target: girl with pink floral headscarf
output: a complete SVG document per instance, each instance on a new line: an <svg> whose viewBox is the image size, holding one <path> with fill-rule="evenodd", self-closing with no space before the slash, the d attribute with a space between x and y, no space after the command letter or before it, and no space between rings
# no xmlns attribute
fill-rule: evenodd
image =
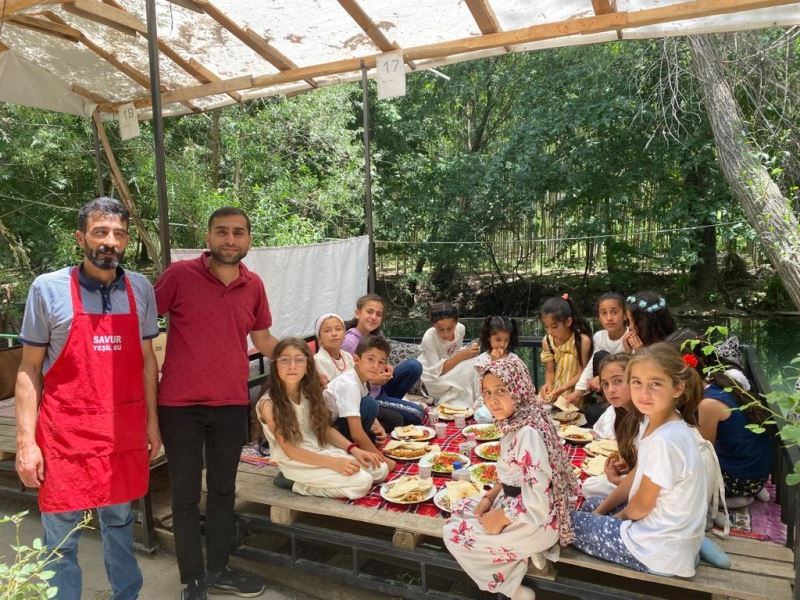
<svg viewBox="0 0 800 600"><path fill-rule="evenodd" d="M445 524L443 534L447 547L462 567L482 590L503 594L513 600L529 600L535 597L533 591L521 585L530 558L536 566L544 567L545 558L557 559L559 545L568 545L573 538L569 511L574 510L578 484L563 447L550 421L534 399L534 388L525 365L515 354L482 366L479 370L485 404L492 411L498 427L504 434L500 442L501 452L497 464L498 483L480 499L465 499L454 504L452 516Z"/></svg>

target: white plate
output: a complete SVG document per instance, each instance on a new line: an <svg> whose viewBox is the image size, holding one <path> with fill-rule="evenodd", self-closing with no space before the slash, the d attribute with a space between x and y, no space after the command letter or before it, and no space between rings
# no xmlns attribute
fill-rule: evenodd
<svg viewBox="0 0 800 600"><path fill-rule="evenodd" d="M437 488L434 484L421 499L416 501L402 501L389 498L385 495L388 487L391 487L392 482L382 484L379 491L382 498L387 501L396 504L407 505L412 504L416 504L427 501L434 497L437 492Z"/></svg>
<svg viewBox="0 0 800 600"><path fill-rule="evenodd" d="M425 431L425 436L421 437L404 437L397 434L397 428L391 432L391 437L398 440L411 441L428 441L434 438L436 435L435 429L425 426L415 426L416 429Z"/></svg>
<svg viewBox="0 0 800 600"><path fill-rule="evenodd" d="M445 414L440 411L438 416L439 420L448 421L454 421L457 415ZM463 417L467 418L471 417L474 413L474 409L468 408L470 409L464 409Z"/></svg>
<svg viewBox="0 0 800 600"><path fill-rule="evenodd" d="M553 422L557 424L557 426L565 425L569 425L582 426L587 424L586 416L581 413L579 417L576 421L568 422L563 422L558 420L553 417L553 412L550 417Z"/></svg>
<svg viewBox="0 0 800 600"><path fill-rule="evenodd" d="M397 461L412 462L417 461L426 456L431 452L426 452L425 454L415 457L409 457L397 456L393 454L389 451L384 451L384 455L392 459Z"/></svg>
<svg viewBox="0 0 800 600"><path fill-rule="evenodd" d="M589 437L586 439L580 439L571 437L563 434L561 430L557 430L558 435L564 440L574 444L580 445L587 444L594 440L594 436ZM591 434L592 430L587 429L586 431Z"/></svg>
<svg viewBox="0 0 800 600"><path fill-rule="evenodd" d="M495 466L495 463L481 463L473 466L469 468L470 473L470 477L472 482L479 486L493 486L494 482L487 483L480 480L476 475L476 471L484 468L488 466Z"/></svg>
<svg viewBox="0 0 800 600"><path fill-rule="evenodd" d="M444 499L449 491L446 487L443 487L434 495L433 500L435 505L441 510L445 512L451 512L450 506L449 502L445 502ZM480 487L482 485L476 484ZM478 497L477 495L474 497Z"/></svg>
<svg viewBox="0 0 800 600"><path fill-rule="evenodd" d="M433 460L435 456L442 453L436 453L434 454L427 454L421 458L419 463L422 467L422 465L431 465L432 469L431 470L433 474L440 475L451 475L452 471L443 472L433 469ZM469 457L460 454L449 452L444 452L444 454L453 454L457 455L462 463L462 468L468 467L471 463L470 462Z"/></svg>
<svg viewBox="0 0 800 600"><path fill-rule="evenodd" d="M480 441L492 441L501 439L502 434L493 423L485 423L483 424L476 424L470 425L462 429L462 434L467 435L465 434L473 430L476 434L476 439ZM496 435L487 437L481 433L489 428L494 428L496 432Z"/></svg>
<svg viewBox="0 0 800 600"><path fill-rule="evenodd" d="M485 460L495 462L499 459L498 458L494 458L485 453L485 450L490 446L499 446L499 442L486 442L478 445L475 449L476 455Z"/></svg>

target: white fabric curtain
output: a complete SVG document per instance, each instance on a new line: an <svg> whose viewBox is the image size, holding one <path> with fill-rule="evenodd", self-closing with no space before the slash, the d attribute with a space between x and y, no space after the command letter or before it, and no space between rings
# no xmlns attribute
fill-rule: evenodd
<svg viewBox="0 0 800 600"><path fill-rule="evenodd" d="M363 236L354 238L309 245L265 248L252 248L243 261L247 267L258 274L264 282L273 318L272 333L279 338L291 335L305 336L314 334L314 324L318 316L326 312L337 312L346 319L352 316L357 299L367 292L368 266L368 237ZM199 249L172 249L173 262L197 257L203 251Z"/></svg>

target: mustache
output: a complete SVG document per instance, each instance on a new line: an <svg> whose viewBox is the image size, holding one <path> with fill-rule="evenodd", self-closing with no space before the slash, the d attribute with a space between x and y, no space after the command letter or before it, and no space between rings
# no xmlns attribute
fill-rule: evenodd
<svg viewBox="0 0 800 600"><path fill-rule="evenodd" d="M101 254L109 253L112 254L118 258L122 256L122 252L113 247L102 245L96 248L92 253L95 257Z"/></svg>

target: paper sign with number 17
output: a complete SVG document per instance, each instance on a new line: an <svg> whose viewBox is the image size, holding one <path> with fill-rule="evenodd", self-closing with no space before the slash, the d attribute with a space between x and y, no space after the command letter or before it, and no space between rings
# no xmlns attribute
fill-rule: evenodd
<svg viewBox="0 0 800 600"><path fill-rule="evenodd" d="M377 58L378 99L390 98L405 95L406 91L406 78L405 67L402 52L383 54Z"/></svg>

